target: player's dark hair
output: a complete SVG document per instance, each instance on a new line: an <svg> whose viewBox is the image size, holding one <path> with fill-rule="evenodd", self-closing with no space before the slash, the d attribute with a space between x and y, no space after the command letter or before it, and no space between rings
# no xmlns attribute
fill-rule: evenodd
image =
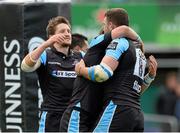
<svg viewBox="0 0 180 133"><path fill-rule="evenodd" d="M109 9L105 14L106 19L107 17L107 21L111 22L110 21L117 26L125 25L129 26L129 21L128 14L126 10L122 8L112 8L114 9Z"/></svg>
<svg viewBox="0 0 180 133"><path fill-rule="evenodd" d="M72 48L72 49L77 46L81 47L82 48L85 43L86 40L87 42L88 38L81 34L75 33L73 34L72 35L72 42L70 48Z"/></svg>

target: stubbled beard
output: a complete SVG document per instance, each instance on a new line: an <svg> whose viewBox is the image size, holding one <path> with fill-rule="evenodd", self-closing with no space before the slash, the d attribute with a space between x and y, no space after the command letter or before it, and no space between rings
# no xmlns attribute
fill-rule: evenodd
<svg viewBox="0 0 180 133"><path fill-rule="evenodd" d="M63 42L62 47L69 47L71 45L68 43L64 43Z"/></svg>

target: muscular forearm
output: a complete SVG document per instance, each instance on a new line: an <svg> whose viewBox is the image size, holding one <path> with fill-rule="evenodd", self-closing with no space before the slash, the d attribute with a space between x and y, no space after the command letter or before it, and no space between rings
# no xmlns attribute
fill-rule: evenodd
<svg viewBox="0 0 180 133"><path fill-rule="evenodd" d="M40 61L39 59L41 55L47 47L46 44L46 42L44 42L44 43L34 50L28 54L26 55L21 64L21 69L26 72L31 72L37 69L40 65Z"/></svg>
<svg viewBox="0 0 180 133"><path fill-rule="evenodd" d="M77 73L78 75L82 76L87 79L89 79L88 72L88 68L90 67L80 67Z"/></svg>
<svg viewBox="0 0 180 133"><path fill-rule="evenodd" d="M112 39L114 39L122 37L127 37L133 40L135 40L140 39L138 34L133 30L129 27L127 26L120 26L118 27L114 29L113 29L111 33Z"/></svg>
<svg viewBox="0 0 180 133"><path fill-rule="evenodd" d="M141 87L141 94L142 94L146 91L149 86L147 86L143 84Z"/></svg>
<svg viewBox="0 0 180 133"><path fill-rule="evenodd" d="M141 94L143 94L147 89L150 85L154 79L155 77L150 75L149 73L145 75L147 76L144 77L143 85L141 87Z"/></svg>
<svg viewBox="0 0 180 133"><path fill-rule="evenodd" d="M37 48L28 54L26 56L24 59L27 65L32 66L34 66L39 58L40 58L41 55L48 46L47 42L45 42L42 44Z"/></svg>

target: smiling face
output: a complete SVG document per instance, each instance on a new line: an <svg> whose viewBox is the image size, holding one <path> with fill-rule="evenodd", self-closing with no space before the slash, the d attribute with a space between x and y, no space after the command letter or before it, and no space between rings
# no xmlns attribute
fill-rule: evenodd
<svg viewBox="0 0 180 133"><path fill-rule="evenodd" d="M61 16L56 16L58 17L55 17L49 20L49 21L48 25L46 29L48 38L52 36L53 35L62 33L60 34L63 34L65 37L65 41L62 45L61 43L62 46L67 46L71 45L71 27L69 22L65 17Z"/></svg>
<svg viewBox="0 0 180 133"><path fill-rule="evenodd" d="M67 46L71 45L71 39L72 41L71 36L71 30L69 26L70 25L68 25L64 23L60 23L62 24L58 24L55 28L55 34L59 34L60 33L64 35L65 37L65 41L63 45L67 45Z"/></svg>

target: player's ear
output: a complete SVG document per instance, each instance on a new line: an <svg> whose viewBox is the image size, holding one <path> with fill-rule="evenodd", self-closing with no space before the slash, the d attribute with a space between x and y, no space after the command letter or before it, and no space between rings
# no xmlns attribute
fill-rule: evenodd
<svg viewBox="0 0 180 133"><path fill-rule="evenodd" d="M114 29L114 24L111 22L109 22L109 28L110 30Z"/></svg>
<svg viewBox="0 0 180 133"><path fill-rule="evenodd" d="M73 48L75 51L80 51L81 49L78 45Z"/></svg>

